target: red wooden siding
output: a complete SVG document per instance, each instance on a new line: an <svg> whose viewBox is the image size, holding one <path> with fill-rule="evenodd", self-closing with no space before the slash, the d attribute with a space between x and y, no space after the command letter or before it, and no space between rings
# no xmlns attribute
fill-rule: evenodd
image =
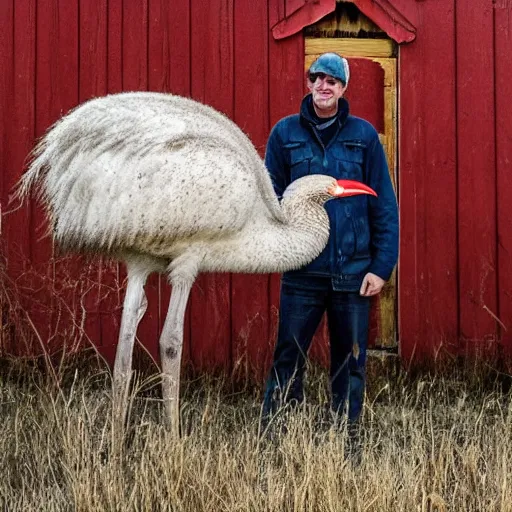
<svg viewBox="0 0 512 512"><path fill-rule="evenodd" d="M78 95L80 103L93 97L106 94L108 81L107 72L107 0L102 0L92 3L80 3L78 15L80 20L79 29L79 51L78 58L79 72ZM87 312L85 323L85 329L92 340L98 340L97 344L102 344L101 321L101 299L102 281L106 278L104 268L101 261L91 263L88 267L89 271L86 280L88 284L84 299L84 306Z"/></svg>
<svg viewBox="0 0 512 512"><path fill-rule="evenodd" d="M399 329L401 354L408 359L412 357L419 359L436 355L441 350L456 351L458 346L458 319L459 303L458 296L457 237L457 136L455 65L455 0L448 0L423 7L417 3L418 15L417 36L414 42L399 48L399 185L401 236L399 276Z"/></svg>
<svg viewBox="0 0 512 512"><path fill-rule="evenodd" d="M401 202L400 323L401 350L404 356L432 357L445 350L456 355L483 355L493 358L510 351L510 338L503 326L510 329L510 253L511 229L505 208L510 199L510 178L504 170L510 149L511 117L506 103L505 88L510 79L510 71L505 63L511 50L510 26L511 4L507 2L461 0L425 5L417 4L417 37L414 43L400 48L400 198Z"/></svg>
<svg viewBox="0 0 512 512"><path fill-rule="evenodd" d="M502 351L505 356L512 359L512 225L510 209L510 201L512 197L512 175L511 171L512 153L512 109L510 108L509 93L512 80L512 68L510 64L510 57L512 50L512 27L511 22L512 0L498 0L495 5L494 21L495 25L494 41L495 61L495 87L496 167L497 177L496 182L497 212L498 222L497 226L498 262L497 282L498 286L498 316L504 324L500 324L501 346Z"/></svg>
<svg viewBox="0 0 512 512"><path fill-rule="evenodd" d="M234 120L250 137L262 156L269 131L268 92L269 73L268 50L268 6L263 2L248 2L244 5L235 1L234 34L235 49L234 98ZM236 370L246 374L257 368L261 371L260 359L270 340L269 319L269 275L244 276L233 274L232 279L232 332L233 362Z"/></svg>
<svg viewBox="0 0 512 512"><path fill-rule="evenodd" d="M456 17L465 20L464 25L457 24L457 139L463 143L459 144L457 159L459 171L458 175L459 265L460 333L462 348L472 353L482 350L494 352L497 347L496 322L490 313L497 314L496 252L496 199L494 75L492 71L494 66L493 5L491 0L482 2L477 11L469 0L459 0L456 4ZM478 38L474 37L475 32L479 34Z"/></svg>
<svg viewBox="0 0 512 512"><path fill-rule="evenodd" d="M288 17L299 19L312 4L303 0L175 0L4 0L0 6L0 81L2 248L5 260L3 284L13 301L3 318L17 314L18 323L3 326L1 354L41 353L42 349L54 351L65 343L94 344L110 361L114 354L122 307L124 269L113 262L58 256L47 236L43 212L33 203L18 209L8 201L36 138L69 109L90 97L125 90L168 91L196 98L226 113L250 136L262 154L270 128L279 118L297 111L303 92L304 41L301 31L277 41L270 30ZM512 355L512 265L512 224L508 213L512 189L512 113L509 106L512 0L446 0L442 2L411 2L407 0L381 0L377 3L396 13L412 42L399 48L399 186L401 221L401 255L399 271L399 335L401 356L418 361L447 354ZM279 276L204 275L198 279L191 296L186 323L185 360L200 368L227 368L262 379L268 368L276 331ZM151 276L147 286L149 306L138 336L152 358L158 360L157 340L167 308L169 289L165 277ZM356 3L366 9L371 2L360 0ZM365 115L378 124L379 120L369 111Z"/></svg>
<svg viewBox="0 0 512 512"><path fill-rule="evenodd" d="M2 24L9 20L4 32L12 34L12 48L5 74L9 74L5 113L7 121L2 123L3 127L10 126L9 131L4 128L5 152L5 164L3 174L3 213L8 209L6 199L22 168L27 151L33 144L35 133L35 100L34 96L36 59L35 50L36 22L35 2L31 0L16 2L16 10L12 0L11 20L2 19ZM6 262L6 274L14 277L25 276L20 285L34 286L36 290L40 287L25 272L30 267L31 247L29 234L31 229L31 207L3 216L3 227L2 231ZM24 329L17 333L17 343L21 350L27 349ZM20 310L30 305L20 298Z"/></svg>
<svg viewBox="0 0 512 512"><path fill-rule="evenodd" d="M198 30L192 30L191 80L193 98L213 106L233 119L234 55L233 24L233 2L229 0L216 0L211 2L206 7L201 0L194 0L191 5L192 20L202 28ZM231 279L230 275L212 274L200 275L192 291L189 308L191 319L191 361L197 368L231 366L231 326L230 322L231 294Z"/></svg>

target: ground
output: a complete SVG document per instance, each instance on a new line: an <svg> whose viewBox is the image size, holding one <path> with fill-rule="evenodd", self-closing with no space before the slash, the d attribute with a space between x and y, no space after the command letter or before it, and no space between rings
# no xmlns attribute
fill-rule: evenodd
<svg viewBox="0 0 512 512"><path fill-rule="evenodd" d="M363 421L361 459L348 458L345 429L325 420L324 407L328 397L325 371L311 367L308 389L308 406L289 415L285 434L274 436L260 435L259 420L262 387L218 377L190 375L182 390L182 438L173 439L163 424L158 382L150 377L140 380L134 391L129 425L123 436L112 430L111 413L110 374L98 364L70 363L49 372L28 362L5 361L0 372L1 429L0 446L0 504L4 510L87 511L123 510L224 511L449 511L512 511L512 400L508 390L509 380L487 369L466 368L447 375L415 375L371 367Z"/></svg>

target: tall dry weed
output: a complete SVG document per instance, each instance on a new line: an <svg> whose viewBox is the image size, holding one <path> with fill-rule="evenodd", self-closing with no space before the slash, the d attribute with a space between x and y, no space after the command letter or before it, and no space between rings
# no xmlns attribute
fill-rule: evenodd
<svg viewBox="0 0 512 512"><path fill-rule="evenodd" d="M261 391L246 385L237 390L228 380L203 377L186 382L183 390L181 439L173 439L164 426L157 383L150 379L135 383L128 425L122 434L114 430L111 415L110 375L106 371L81 369L83 365L63 369L55 386L55 379L24 363L10 363L0 372L0 501L4 510L21 511L227 511L512 511L512 400L500 380L467 375L409 377L377 371L371 375L362 425L362 453L360 464L346 455L347 437L343 424L325 414L326 378L323 372L315 369L309 385L307 405L287 415L286 430L273 429L272 435L261 435L259 428Z"/></svg>

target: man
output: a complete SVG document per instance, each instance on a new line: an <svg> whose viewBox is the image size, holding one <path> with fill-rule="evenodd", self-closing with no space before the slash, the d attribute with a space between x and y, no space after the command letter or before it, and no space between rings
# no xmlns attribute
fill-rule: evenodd
<svg viewBox="0 0 512 512"><path fill-rule="evenodd" d="M347 60L334 53L327 53L320 56L311 66L308 73L308 86L310 93L302 101L300 113L280 120L270 133L265 159L276 193L280 197L291 182L306 174L322 174L364 182L377 192L378 197L358 196L327 202L326 207L330 220L330 237L326 248L313 262L299 270L285 273L282 278L278 336L272 369L267 382L263 407L263 417L266 422L282 403L297 403L303 401L303 377L307 352L323 314L327 310L330 339L332 410L342 414L348 401L348 424L356 425L362 410L364 395L366 354L369 320L370 297L378 294L391 275L398 258L398 215L396 199L390 178L384 152L376 131L368 121L349 115L349 103L343 98L349 79L349 68Z"/></svg>

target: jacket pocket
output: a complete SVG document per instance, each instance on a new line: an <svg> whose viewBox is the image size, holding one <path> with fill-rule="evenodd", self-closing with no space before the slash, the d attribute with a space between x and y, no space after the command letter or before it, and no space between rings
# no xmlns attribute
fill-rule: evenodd
<svg viewBox="0 0 512 512"><path fill-rule="evenodd" d="M313 157L313 153L310 146L300 142L291 142L284 145L284 148L288 150L289 154L289 160L291 180L293 181L299 178L310 174L311 161Z"/></svg>
<svg viewBox="0 0 512 512"><path fill-rule="evenodd" d="M345 179L351 179L364 182L365 180L363 169L366 146L365 143L358 141L341 141L337 143L335 155L337 162L337 168L338 178Z"/></svg>

